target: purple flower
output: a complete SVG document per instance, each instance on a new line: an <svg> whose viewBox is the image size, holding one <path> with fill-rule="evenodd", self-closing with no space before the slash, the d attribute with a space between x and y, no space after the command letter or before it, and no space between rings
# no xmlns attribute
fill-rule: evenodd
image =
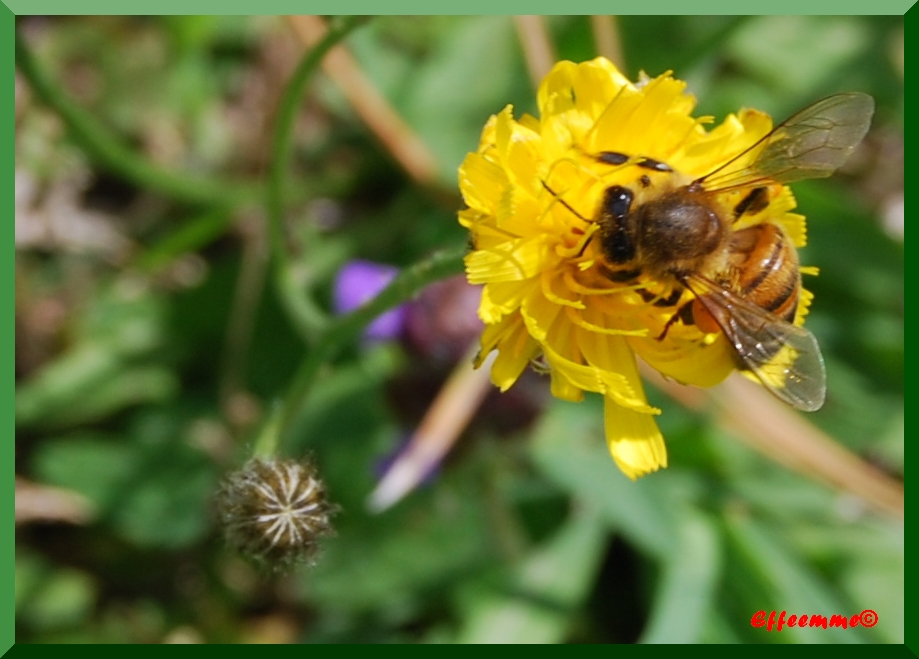
<svg viewBox="0 0 919 659"><path fill-rule="evenodd" d="M371 299L384 289L399 272L396 267L360 260L352 260L345 264L339 272L334 283L333 296L333 305L336 313L343 314L352 311ZM367 340L380 341L394 339L400 335L404 326L405 309L404 305L390 310L379 316L365 329L364 336Z"/></svg>

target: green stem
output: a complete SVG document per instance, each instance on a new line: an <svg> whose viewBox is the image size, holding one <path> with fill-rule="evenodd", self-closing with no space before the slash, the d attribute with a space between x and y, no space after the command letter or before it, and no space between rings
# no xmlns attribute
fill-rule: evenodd
<svg viewBox="0 0 919 659"><path fill-rule="evenodd" d="M274 263L275 283L279 296L299 331L308 340L316 334L323 315L316 312L297 285L288 258L284 225L284 202L285 176L289 165L293 128L305 89L327 52L350 32L363 22L363 17L348 16L333 23L320 41L304 55L286 87L278 109L273 138L267 190L267 205L270 243Z"/></svg>
<svg viewBox="0 0 919 659"><path fill-rule="evenodd" d="M72 101L52 82L30 51L18 31L15 36L16 62L19 70L29 83L36 96L56 112L66 125L75 141L102 167L142 188L157 191L176 200L188 203L221 206L235 206L257 199L258 189L254 184L214 180L190 175L186 172L178 173L157 167L137 155L92 116Z"/></svg>
<svg viewBox="0 0 919 659"><path fill-rule="evenodd" d="M211 243L224 233L234 219L234 214L227 207L215 207L211 209L206 209L179 224L174 231L145 250L134 261L134 266L147 273L153 273L172 262L183 254L194 252Z"/></svg>
<svg viewBox="0 0 919 659"><path fill-rule="evenodd" d="M322 365L335 356L342 347L355 341L370 322L385 311L409 300L429 284L463 271L463 257L468 249L464 246L440 251L401 272L386 288L370 301L350 314L336 318L326 327L310 350L295 376L281 409L279 433L282 441L286 440L302 410L313 383Z"/></svg>
<svg viewBox="0 0 919 659"><path fill-rule="evenodd" d="M280 407L275 406L255 442L252 457L257 459L270 460L276 456L278 451L280 411Z"/></svg>

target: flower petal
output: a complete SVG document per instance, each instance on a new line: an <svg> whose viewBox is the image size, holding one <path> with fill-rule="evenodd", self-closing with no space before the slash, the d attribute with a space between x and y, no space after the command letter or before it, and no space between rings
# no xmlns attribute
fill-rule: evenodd
<svg viewBox="0 0 919 659"><path fill-rule="evenodd" d="M492 282L518 281L534 277L539 273L548 252L545 242L536 238L521 239L508 240L502 245L488 249L479 249L468 254L465 258L467 277L471 284L484 284Z"/></svg>
<svg viewBox="0 0 919 659"><path fill-rule="evenodd" d="M540 166L543 162L540 146L541 138L539 134L519 124L514 120L508 107L498 117L496 127L496 146L506 172L511 184L517 188L535 195L542 190L540 179Z"/></svg>
<svg viewBox="0 0 919 659"><path fill-rule="evenodd" d="M507 184L507 177L503 169L496 163L477 153L469 153L460 167L459 174L459 187L465 201L470 208L484 213L495 214Z"/></svg>
<svg viewBox="0 0 919 659"><path fill-rule="evenodd" d="M610 105L598 120L587 145L591 153L609 150L667 160L698 124L690 115L695 99L685 94L685 83L667 75L658 77L639 90L623 89L616 102Z"/></svg>
<svg viewBox="0 0 919 659"><path fill-rule="evenodd" d="M498 322L503 317L519 308L522 301L534 285L530 280L521 282L494 282L486 285L483 289L479 312L480 319L487 325Z"/></svg>
<svg viewBox="0 0 919 659"><path fill-rule="evenodd" d="M629 337L626 339L637 354L656 370L663 374L676 380L681 383L704 387L712 386L721 382L736 368L734 350L724 336L719 334L710 342L665 342L652 338Z"/></svg>
<svg viewBox="0 0 919 659"><path fill-rule="evenodd" d="M602 374L601 378L605 386L605 395L619 405L646 414L655 414L661 411L648 405L642 389L634 355L625 338L597 334L579 328L578 334L579 338L578 343L588 364L594 367Z"/></svg>
<svg viewBox="0 0 919 659"><path fill-rule="evenodd" d="M492 367L491 374L492 381L503 392L510 388L516 381L524 370L539 353L539 345L527 333L521 323L518 331L511 332L500 342L498 347L499 353Z"/></svg>
<svg viewBox="0 0 919 659"><path fill-rule="evenodd" d="M604 408L604 422L608 448L617 465L627 477L633 480L667 466L666 448L661 434L652 416L621 407L612 399L606 396Z"/></svg>

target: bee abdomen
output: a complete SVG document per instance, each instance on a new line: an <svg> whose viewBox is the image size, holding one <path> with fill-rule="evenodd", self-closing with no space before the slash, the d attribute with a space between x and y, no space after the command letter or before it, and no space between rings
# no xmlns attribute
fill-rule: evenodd
<svg viewBox="0 0 919 659"><path fill-rule="evenodd" d="M741 295L758 306L789 322L794 322L800 291L800 276L797 252L779 226L768 224L762 224L737 232L732 239L731 250L739 273L737 284Z"/></svg>

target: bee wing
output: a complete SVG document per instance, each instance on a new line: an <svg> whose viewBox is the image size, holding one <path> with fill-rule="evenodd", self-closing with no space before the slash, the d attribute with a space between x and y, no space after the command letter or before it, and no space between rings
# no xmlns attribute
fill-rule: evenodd
<svg viewBox="0 0 919 659"><path fill-rule="evenodd" d="M825 367L818 343L810 331L785 321L708 279L695 275L688 277L688 286L700 302L716 321L732 344L744 368L752 372L768 390L781 400L802 411L816 411L824 404L826 389Z"/></svg>
<svg viewBox="0 0 919 659"><path fill-rule="evenodd" d="M810 178L827 177L843 164L867 132L874 110L874 99L867 94L852 92L834 95L821 100L793 115L748 149L698 181L706 191L715 191L749 186L765 181L787 183ZM758 147L762 149L752 164L740 170L725 171L733 163Z"/></svg>

